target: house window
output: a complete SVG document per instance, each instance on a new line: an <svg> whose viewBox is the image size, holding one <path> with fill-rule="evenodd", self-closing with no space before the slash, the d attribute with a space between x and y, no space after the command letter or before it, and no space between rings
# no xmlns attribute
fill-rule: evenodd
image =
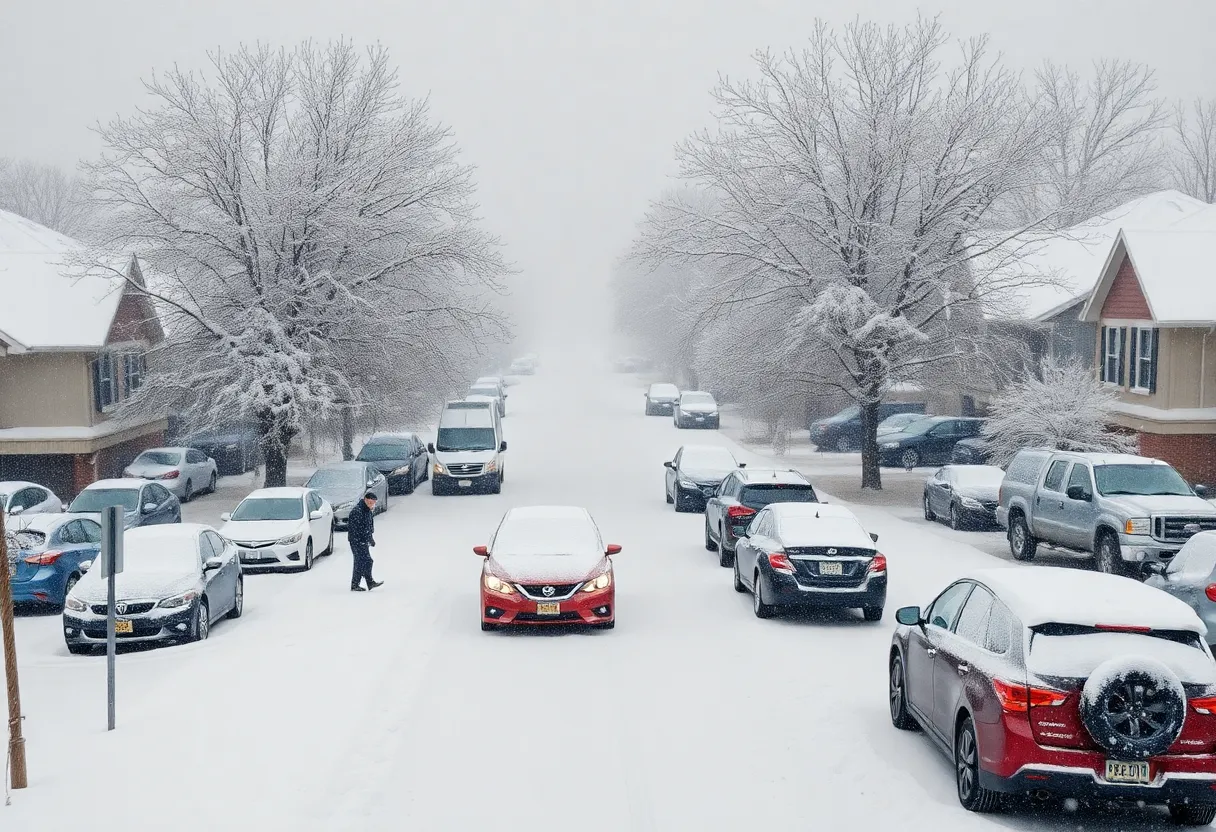
<svg viewBox="0 0 1216 832"><path fill-rule="evenodd" d="M94 390L95 406L98 413L117 403L118 393L113 355L107 353L102 353L93 361Z"/></svg>
<svg viewBox="0 0 1216 832"><path fill-rule="evenodd" d="M1123 340L1124 329L1117 327L1104 327L1103 347L1102 380L1111 384L1122 384Z"/></svg>
<svg viewBox="0 0 1216 832"><path fill-rule="evenodd" d="M141 387L146 371L145 357L143 353L128 353L123 355L124 375L124 385L125 395L129 396Z"/></svg>
<svg viewBox="0 0 1216 832"><path fill-rule="evenodd" d="M1158 330L1153 328L1136 328L1131 330L1131 353L1132 365L1130 383L1131 388L1137 392L1150 393L1155 392Z"/></svg>

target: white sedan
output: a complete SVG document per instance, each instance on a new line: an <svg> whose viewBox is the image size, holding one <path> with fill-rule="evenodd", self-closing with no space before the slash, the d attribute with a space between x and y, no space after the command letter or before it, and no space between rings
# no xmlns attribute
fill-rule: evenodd
<svg viewBox="0 0 1216 832"><path fill-rule="evenodd" d="M316 555L329 555L333 550L335 518L332 506L313 489L296 487L261 488L247 496L233 512L221 514L224 524L219 533L239 546L241 564L249 570L306 571L311 569Z"/></svg>
<svg viewBox="0 0 1216 832"><path fill-rule="evenodd" d="M59 498L49 489L32 482L18 481L0 482L0 508L5 514L12 515L63 512L63 505Z"/></svg>

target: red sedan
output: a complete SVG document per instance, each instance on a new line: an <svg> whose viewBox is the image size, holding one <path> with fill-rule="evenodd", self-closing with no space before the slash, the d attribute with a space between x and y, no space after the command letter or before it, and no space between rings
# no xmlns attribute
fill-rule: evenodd
<svg viewBox="0 0 1216 832"><path fill-rule="evenodd" d="M615 623L615 582L611 557L621 551L620 545L604 545L595 522L583 507L517 507L506 512L488 546L476 546L474 552L485 559L480 586L482 629L488 631L511 625L586 624L598 629L612 629Z"/></svg>

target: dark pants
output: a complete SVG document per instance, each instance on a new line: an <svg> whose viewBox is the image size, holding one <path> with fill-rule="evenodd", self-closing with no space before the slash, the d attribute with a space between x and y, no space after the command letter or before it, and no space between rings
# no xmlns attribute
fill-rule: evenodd
<svg viewBox="0 0 1216 832"><path fill-rule="evenodd" d="M352 588L359 586L362 581L366 582L368 588L370 589L373 582L372 572L373 562L368 545L360 543L351 543L350 547L353 557L353 570L351 584Z"/></svg>

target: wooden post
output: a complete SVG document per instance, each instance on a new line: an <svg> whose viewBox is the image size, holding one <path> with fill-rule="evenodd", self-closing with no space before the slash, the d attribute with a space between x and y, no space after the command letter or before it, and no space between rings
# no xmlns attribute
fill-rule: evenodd
<svg viewBox="0 0 1216 832"><path fill-rule="evenodd" d="M4 524L4 514L0 510L0 622L3 628L3 649L7 683L7 696L9 716L9 746L8 751L11 769L11 788L24 789L28 784L20 702L16 653L12 591Z"/></svg>

